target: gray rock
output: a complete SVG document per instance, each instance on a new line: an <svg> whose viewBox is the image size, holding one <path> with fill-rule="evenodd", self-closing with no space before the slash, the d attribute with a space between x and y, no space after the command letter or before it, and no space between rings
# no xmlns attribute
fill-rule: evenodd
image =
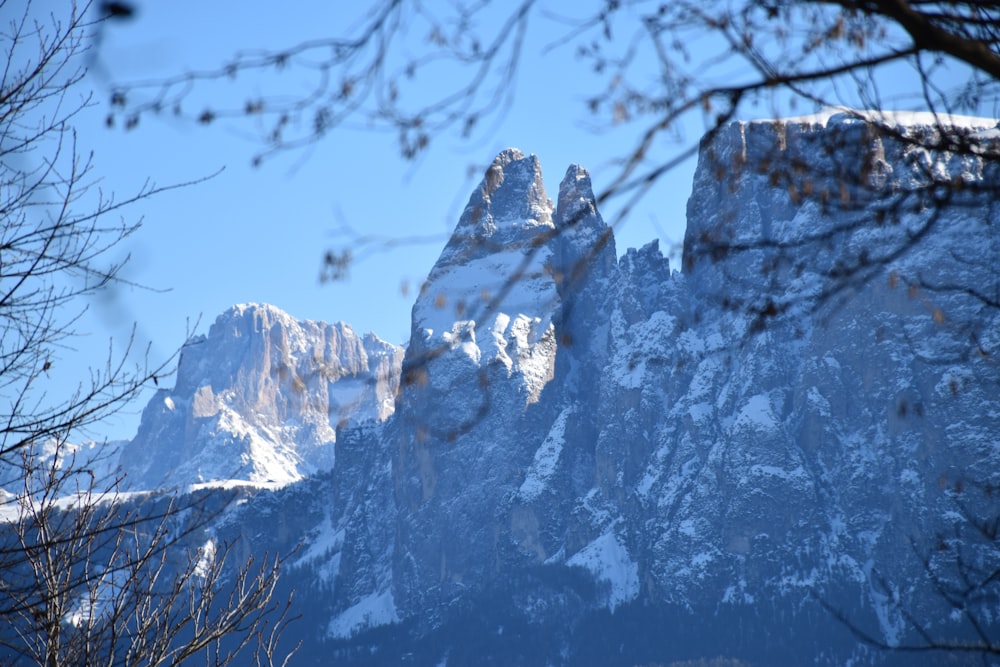
<svg viewBox="0 0 1000 667"><path fill-rule="evenodd" d="M375 626L401 622L411 640L432 633L474 601L501 591L528 623L558 623L631 606L672 610L675 619L738 618L764 625L761 652L793 642L767 613L807 627L828 618L816 600L847 601L871 631L890 643L906 641L908 611L948 637L954 629L924 569L952 582L968 563L990 564L996 548L962 542L962 562L940 537L975 532L967 513L997 515L984 490L1000 488L995 360L1000 343L998 208L993 192L1000 175L976 153L918 148L906 139L940 131L924 117L891 118L876 132L858 115L841 112L796 119L730 124L702 147L691 196L682 271L673 271L654 243L617 258L613 236L597 211L587 171L570 166L553 207L545 192L538 160L513 149L502 152L486 172L414 305L411 339L405 355L375 338L358 339L346 326L295 322L271 309L241 308L222 317L205 340L184 350L177 386L152 401L126 459L143 483L161 483L163 470L187 481L205 474L256 480L273 469L257 453L281 458L284 480L333 467L315 486L330 491L308 514L323 516L307 534L318 545L297 561L294 577L331 588L316 632L342 638ZM837 664L879 660L848 642L834 652L807 647L793 657ZM535 585L552 571L590 580L594 596ZM994 121L964 121L952 137L989 137ZM545 657L554 664L567 661L571 648ZM255 503L241 510L252 524Z"/></svg>
<svg viewBox="0 0 1000 667"><path fill-rule="evenodd" d="M219 316L207 335L196 339L182 349L175 388L159 390L144 411L138 433L120 455L128 488L145 489L234 480L275 485L285 484L334 466L335 428L354 422L381 421L393 414L402 350L369 334L361 338L348 325L298 321L273 306L251 304L236 306Z"/></svg>

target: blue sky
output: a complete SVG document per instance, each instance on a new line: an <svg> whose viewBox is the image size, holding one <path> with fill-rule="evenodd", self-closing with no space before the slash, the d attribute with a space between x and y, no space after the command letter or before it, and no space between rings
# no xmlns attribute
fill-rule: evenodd
<svg viewBox="0 0 1000 667"><path fill-rule="evenodd" d="M132 255L123 277L151 289L121 286L95 298L79 328L86 333L59 362L68 383L107 356L109 338L120 348L135 323L142 348L148 341L153 361L167 357L181 345L189 325L204 334L217 315L231 305L250 301L271 303L302 319L346 322L360 332L372 331L395 344L407 340L413 293L434 263L483 169L501 149L511 146L539 155L552 199L568 164L578 163L588 167L599 190L614 171L610 160L632 147L634 130L595 131L583 100L600 84L575 61L571 47L546 51L550 35L530 34L510 109L468 140L447 134L435 138L430 150L415 162L401 161L395 135L356 128L339 129L318 145L251 167L255 146L249 127L221 121L208 128L170 116L144 116L134 131L104 127L112 82L152 78L190 69L217 67L240 49L286 47L305 39L327 35L343 22L334 3L186 2L142 3L136 20L107 27L84 87L94 90L94 106L76 122L81 146L93 152L100 187L121 197L134 193L148 181L159 187L221 173L202 183L155 196L126 211L127 219L143 218L142 228L117 250ZM665 251L682 240L686 202L694 164L690 162L668 175L616 233L619 253L659 237ZM360 233L393 238L428 236L430 243L409 244L356 261L345 281L320 284L321 253L344 244L332 232L345 223ZM131 437L144 400L107 427L110 437Z"/></svg>
<svg viewBox="0 0 1000 667"><path fill-rule="evenodd" d="M80 149L93 151L99 188L125 198L148 183L165 186L217 174L207 181L149 198L125 213L129 220L143 219L143 227L116 250L132 256L123 277L150 290L122 285L94 299L79 327L86 334L59 361L64 390L106 358L109 340L119 348L136 325L141 349L148 343L152 361L168 358L181 345L190 326L204 334L217 315L235 303L268 302L299 318L347 322L360 332L372 331L395 344L407 341L413 294L435 261L481 173L501 149L512 146L539 156L552 199L568 164L577 163L590 169L596 190L608 185L617 159L632 149L642 126L597 127L584 102L603 83L575 58L573 45L547 49L566 29L539 14L531 24L510 108L484 124L469 140L453 132L435 136L430 149L414 162L400 160L396 134L365 129L363 121L338 129L311 148L279 156L254 169L250 164L257 147L253 126L224 120L207 127L168 114L143 116L134 130L104 127L113 83L164 77L192 69L217 68L242 49L281 49L308 39L334 35L344 30L343 2L201 2L177 0L168 3L142 1L134 21L108 26L78 94L94 93L93 106L77 119ZM616 231L618 253L656 239L677 264L694 164L691 159L663 177ZM322 252L344 246L332 233L345 223L358 233L388 238L429 237L429 243L405 244L354 263L346 281L319 283ZM107 428L108 437L133 436L144 399ZM219 81L209 93L269 94L242 81ZM661 146L661 157L680 146L692 146L703 129L697 116L683 129L678 147ZM307 82L294 72L278 81L292 90L303 89ZM601 212L610 221L615 201ZM711 52L711 44L701 44L701 53ZM57 11L66 5L51 1Z"/></svg>

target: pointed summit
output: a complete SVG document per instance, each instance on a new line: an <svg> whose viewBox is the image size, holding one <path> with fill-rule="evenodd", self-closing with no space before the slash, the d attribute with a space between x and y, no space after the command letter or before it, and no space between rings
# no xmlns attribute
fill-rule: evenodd
<svg viewBox="0 0 1000 667"><path fill-rule="evenodd" d="M552 204L545 192L540 163L534 154L525 156L518 149L508 148L499 154L487 170L478 190L472 195L459 223L459 228L474 226L478 234L488 238L507 230L527 230L539 227L552 228Z"/></svg>
<svg viewBox="0 0 1000 667"><path fill-rule="evenodd" d="M500 314L509 319L524 315L547 324L556 298L553 281L546 268L556 234L553 220L554 204L546 195L539 158L509 147L498 154L471 195L452 236L429 275L414 306L412 348L419 351L424 343L434 346L433 337L446 334L452 340L454 327L470 320L477 329Z"/></svg>
<svg viewBox="0 0 1000 667"><path fill-rule="evenodd" d="M570 225L587 216L596 214L596 204L589 173L586 169L574 163L568 169L560 185L558 197L559 226Z"/></svg>
<svg viewBox="0 0 1000 667"><path fill-rule="evenodd" d="M552 227L552 203L545 193L545 186L542 182L542 168L535 155L524 156L517 148L509 148L497 156L487 170L479 189L469 201L472 208L466 207L466 212L476 218L475 208L481 208L481 214L475 223L482 232L495 233L507 227L514 229L529 229L533 227Z"/></svg>
<svg viewBox="0 0 1000 667"><path fill-rule="evenodd" d="M439 260L437 266L467 260L500 249L506 249L532 243L540 232L554 230L552 216L554 207L545 190L540 163L534 153L526 156L516 148L508 148L497 155L467 204L453 234Z"/></svg>
<svg viewBox="0 0 1000 667"><path fill-rule="evenodd" d="M559 236L583 249L592 248L597 244L605 245L609 240L600 240L605 236L612 236L608 226L603 220L598 211L589 173L586 169L573 163L568 169L560 185L558 197L558 207L555 214L555 224L559 231Z"/></svg>
<svg viewBox="0 0 1000 667"><path fill-rule="evenodd" d="M562 295L570 288L579 289L586 276L599 280L610 275L617 260L614 238L611 228L605 223L598 211L589 172L579 165L573 164L568 169L559 187L558 204L554 218L558 239L551 267L556 273Z"/></svg>

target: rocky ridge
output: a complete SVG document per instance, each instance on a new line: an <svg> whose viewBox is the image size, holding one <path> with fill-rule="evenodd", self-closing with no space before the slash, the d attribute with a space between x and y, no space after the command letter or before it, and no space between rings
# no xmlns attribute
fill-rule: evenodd
<svg viewBox="0 0 1000 667"><path fill-rule="evenodd" d="M263 531L250 539L262 550L306 535L307 548L288 575L309 590L316 634L337 641L342 662L363 664L374 652L434 664L485 653L531 664L625 664L723 656L760 662L877 663L887 658L854 640L819 604L834 605L888 644L904 643L914 635L906 614L928 619L928 630L948 636L968 629L928 584L928 574L953 582L967 562L995 568L998 551L963 538L972 527L961 507L995 513L988 496L960 490L962 479L993 489L1000 464L995 356L1000 350L1000 311L980 296L1000 292L996 166L971 152L932 151L906 140L940 130L927 117L900 117L876 132L863 116L840 111L799 119L731 124L702 147L689 206L683 271L673 271L654 243L616 258L613 236L598 214L587 171L571 165L553 203L547 197L537 158L509 149L490 165L414 306L411 340L405 353L337 326L309 325L304 346L272 310L221 318L217 347L187 350L177 387L154 398L132 448L147 452L183 433L216 431L226 409L272 431L292 422L297 451L336 452L311 469L333 469L246 504L233 524L242 530L279 511L298 528L280 539ZM335 434L327 397L316 410L302 407L357 377L372 378ZM230 436L193 440L207 452L255 452L253 444ZM208 377L209 359L229 359L232 344L246 351L246 365L222 363L224 379ZM957 135L992 137L995 121L960 120ZM142 480L176 464L153 457L139 472ZM311 360L319 348L337 369L327 378ZM946 202L935 198L939 183L964 183ZM278 466L290 482L307 469ZM957 536L962 561L941 535Z"/></svg>
<svg viewBox="0 0 1000 667"><path fill-rule="evenodd" d="M359 336L348 325L297 320L271 305L248 304L235 306L219 316L206 335L193 339L182 349L174 389L159 389L144 411L136 437L121 450L120 462L128 489L151 489L238 480L278 487L334 467L336 429L352 423L385 420L393 413L403 350L372 335Z"/></svg>

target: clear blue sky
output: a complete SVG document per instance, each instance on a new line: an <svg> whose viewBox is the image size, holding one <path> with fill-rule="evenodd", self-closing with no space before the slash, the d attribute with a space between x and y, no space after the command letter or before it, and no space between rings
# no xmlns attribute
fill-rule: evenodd
<svg viewBox="0 0 1000 667"><path fill-rule="evenodd" d="M531 33L511 109L467 141L451 135L437 136L429 152L413 164L400 160L395 135L356 129L340 129L311 149L286 155L253 169L250 164L255 148L248 127L222 121L208 128L167 115L143 117L137 130L106 129L110 83L174 74L190 68L216 68L240 49L286 47L305 39L330 35L340 28L339 3L185 2L141 2L136 20L107 27L85 86L94 90L94 107L76 123L81 147L93 150L100 187L126 197L148 180L162 186L225 171L205 183L155 196L125 213L129 219L143 217L142 229L119 248L132 255L124 277L159 291L120 287L94 300L80 328L88 334L59 362L67 382L105 358L110 337L120 345L136 323L141 341L150 343L153 360L170 355L183 342L187 324L201 320L196 331L205 333L216 316L235 302L270 302L298 318L347 322L359 332L371 331L394 343L407 340L413 293L435 261L481 173L500 149L511 146L539 155L552 199L568 164L575 162L590 168L597 190L614 171L610 161L633 146L634 129L595 133L583 100L600 83L577 64L569 47L542 53L554 35ZM616 233L619 252L660 237L663 250L681 242L693 163L670 173ZM393 237L439 235L439 240L373 255L353 265L347 281L319 284L321 252L339 244L330 232L343 221L362 233ZM131 437L136 427L143 400L107 430L110 437Z"/></svg>
<svg viewBox="0 0 1000 667"><path fill-rule="evenodd" d="M220 120L208 128L170 115L144 116L135 131L105 128L111 84L171 75L190 69L216 69L241 49L281 49L305 40L344 33L344 3L323 1L280 3L252 0L216 2L140 0L135 20L107 27L81 94L94 91L94 106L76 123L81 147L93 151L100 188L124 196L134 193L148 180L160 186L196 179L224 170L209 181L148 199L125 214L131 219L144 218L142 229L118 249L133 256L124 276L157 292L122 286L95 299L79 327L88 334L60 360L61 380L70 383L106 357L109 338L121 345L135 323L141 344L150 343L152 360L167 358L182 344L189 322L203 334L218 314L235 303L271 302L298 318L347 322L360 332L372 331L394 344L407 340L413 293L432 266L484 168L500 150L511 145L539 156L552 199L570 162L589 168L597 191L606 186L616 168L612 162L632 149L642 125L596 130L584 100L603 84L575 59L573 46L546 49L565 29L537 15L526 42L511 109L482 126L471 139L460 139L456 133L435 136L430 150L414 163L401 161L395 134L341 128L311 148L279 157L257 168L250 167L255 150L251 126ZM662 250L679 254L694 163L690 161L664 176L615 233L619 253L659 237ZM347 281L322 285L319 280L322 252L342 245L330 232L344 222L360 233L393 238L437 235L433 243L404 245L353 264ZM115 438L133 436L144 399L107 430ZM702 129L697 117L680 138L684 147L696 142ZM292 74L282 82L288 86L306 85ZM220 81L217 91L244 84ZM614 208L602 211L606 219L614 218ZM66 3L50 0L59 11Z"/></svg>

